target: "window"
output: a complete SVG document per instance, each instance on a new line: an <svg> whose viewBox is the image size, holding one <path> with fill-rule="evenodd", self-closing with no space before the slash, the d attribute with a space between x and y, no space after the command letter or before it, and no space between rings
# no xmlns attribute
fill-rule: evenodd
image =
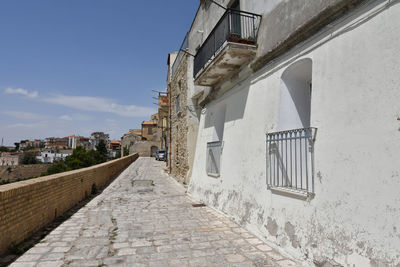
<svg viewBox="0 0 400 267"><path fill-rule="evenodd" d="M153 127L149 127L148 130L148 134L152 134L153 133L152 128Z"/></svg>
<svg viewBox="0 0 400 267"><path fill-rule="evenodd" d="M211 176L218 177L220 174L220 165L221 147L221 141L216 141L212 142L208 142L207 145L207 157L206 168L207 174Z"/></svg>
<svg viewBox="0 0 400 267"><path fill-rule="evenodd" d="M214 112L210 111L206 117L207 122L205 123L213 127L213 137L212 141L207 143L207 152L206 167L206 171L209 176L216 177L220 177L221 163L222 150L223 142L223 137L225 120L226 106L225 104L220 104L216 107Z"/></svg>
<svg viewBox="0 0 400 267"><path fill-rule="evenodd" d="M180 95L179 93L176 97L176 113L178 114L180 111Z"/></svg>
<svg viewBox="0 0 400 267"><path fill-rule="evenodd" d="M313 151L316 129L310 127L311 109L312 60L307 58L294 63L283 72L281 79L281 83L279 111L278 131L267 133L267 174L268 178L267 182L268 186L271 190L290 192L302 197L314 196L314 155Z"/></svg>

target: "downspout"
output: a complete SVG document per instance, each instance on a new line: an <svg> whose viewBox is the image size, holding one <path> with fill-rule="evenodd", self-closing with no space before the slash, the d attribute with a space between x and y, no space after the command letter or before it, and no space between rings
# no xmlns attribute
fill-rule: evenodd
<svg viewBox="0 0 400 267"><path fill-rule="evenodd" d="M171 137L172 139L171 130L171 88L169 84L169 90L167 92L169 99L169 123L167 124L169 135L168 153L168 158L169 172L171 175L172 170L172 166L171 151Z"/></svg>

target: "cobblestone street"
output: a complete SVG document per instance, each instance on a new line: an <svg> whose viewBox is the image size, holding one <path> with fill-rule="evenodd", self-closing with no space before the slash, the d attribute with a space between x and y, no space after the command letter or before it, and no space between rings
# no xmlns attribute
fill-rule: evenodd
<svg viewBox="0 0 400 267"><path fill-rule="evenodd" d="M294 262L285 258L231 220L208 207L193 207L194 202L185 194L185 189L162 170L166 163L156 161L152 158L140 158L123 172L104 191L49 234L41 241L16 260L11 266L181 266L297 266Z"/></svg>

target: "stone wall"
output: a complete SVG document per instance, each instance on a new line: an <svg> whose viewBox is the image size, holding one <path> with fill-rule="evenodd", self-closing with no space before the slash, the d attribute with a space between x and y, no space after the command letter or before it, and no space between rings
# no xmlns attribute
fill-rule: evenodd
<svg viewBox="0 0 400 267"><path fill-rule="evenodd" d="M43 172L46 172L50 165L51 164L34 164L33 165L29 165L7 166L0 166L0 182L9 180L11 182L19 179L20 180L28 179L29 178L36 177L40 176Z"/></svg>
<svg viewBox="0 0 400 267"><path fill-rule="evenodd" d="M151 148L154 147L155 147L153 151L154 152L161 147L161 143L158 141L153 141L141 140L143 141L138 141L132 145L129 149L130 154L136 153L141 157L148 157L153 156L155 155L151 155Z"/></svg>
<svg viewBox="0 0 400 267"><path fill-rule="evenodd" d="M188 131L187 120L187 67L188 69L187 62L188 55L186 53L182 58L182 59L172 79L168 89L169 89L171 97L171 106L170 113L171 111L170 127L172 139L170 149L171 155L169 161L171 168L171 174L181 182L188 183L187 173L189 168L188 163L187 136ZM177 98L178 94L180 101L180 110L178 113L176 108L177 102Z"/></svg>
<svg viewBox="0 0 400 267"><path fill-rule="evenodd" d="M121 153L124 157L124 148L126 148L130 151L129 154L133 154L133 151L131 151L131 147L137 142L141 141L141 136L138 135L133 133L128 133L124 135L121 140Z"/></svg>
<svg viewBox="0 0 400 267"><path fill-rule="evenodd" d="M90 195L93 189L98 189L102 188L114 177L139 157L136 153L125 157L83 169L56 174L0 186L0 254L5 253L11 244L18 244L51 222L56 218Z"/></svg>

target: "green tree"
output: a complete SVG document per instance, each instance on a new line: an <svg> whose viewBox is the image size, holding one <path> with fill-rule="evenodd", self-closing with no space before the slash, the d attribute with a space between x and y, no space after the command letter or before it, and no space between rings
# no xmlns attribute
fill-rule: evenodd
<svg viewBox="0 0 400 267"><path fill-rule="evenodd" d="M105 158L99 151L91 150L87 152L89 157L90 157L94 160L94 164L99 164L105 162Z"/></svg>
<svg viewBox="0 0 400 267"><path fill-rule="evenodd" d="M0 152L9 152L9 149L8 148L4 146L0 146Z"/></svg>
<svg viewBox="0 0 400 267"><path fill-rule="evenodd" d="M108 151L107 150L106 145L104 141L105 140L100 140L98 146L97 144L96 149L104 158L105 161L107 158Z"/></svg>
<svg viewBox="0 0 400 267"><path fill-rule="evenodd" d="M65 163L65 162L61 160L61 161L58 162L51 165L46 172L42 173L42 176L54 174L63 172L71 170Z"/></svg>
<svg viewBox="0 0 400 267"><path fill-rule="evenodd" d="M129 155L129 151L128 147L125 146L123 149L124 149L124 154L123 152L124 156L125 156Z"/></svg>
<svg viewBox="0 0 400 267"><path fill-rule="evenodd" d="M105 157L98 151L93 150L87 151L83 147L79 146L73 150L73 152L71 155L66 157L65 161L61 161L54 163L49 167L48 171L41 175L48 175L67 171L77 169L88 167L97 164L101 163L105 161Z"/></svg>
<svg viewBox="0 0 400 267"><path fill-rule="evenodd" d="M93 156L92 156L88 153L86 151L83 147L79 146L75 149L74 148L72 155L66 157L65 162L65 163L69 168L73 169L77 169L91 166L95 164L96 164L96 162Z"/></svg>
<svg viewBox="0 0 400 267"><path fill-rule="evenodd" d="M35 153L24 153L24 155L21 162L23 164L37 164L38 162L36 158L36 157Z"/></svg>

